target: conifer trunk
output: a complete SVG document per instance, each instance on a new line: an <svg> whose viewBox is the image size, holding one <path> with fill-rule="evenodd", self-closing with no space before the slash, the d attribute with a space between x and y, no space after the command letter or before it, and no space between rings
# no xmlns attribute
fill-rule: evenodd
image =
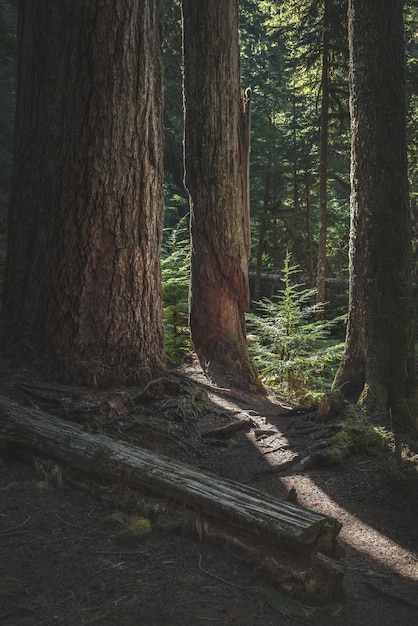
<svg viewBox="0 0 418 626"><path fill-rule="evenodd" d="M371 411L389 413L401 422L409 412L407 403L412 394L414 343L411 304L411 244L406 151L403 15L403 3L390 0L349 0L350 69L350 88L352 131L350 266L350 291L349 316L345 351L335 384L341 387L346 396L358 398Z"/></svg>
<svg viewBox="0 0 418 626"><path fill-rule="evenodd" d="M227 376L231 383L242 387L253 386L256 381L256 374L249 358L246 342L245 313L249 305L248 265L249 253L248 176L249 126L249 100L241 95L238 26L238 0L183 0L185 137L186 186L189 192L191 213L191 285L190 320L192 339L198 356L203 366L208 368L212 376Z"/></svg>
<svg viewBox="0 0 418 626"><path fill-rule="evenodd" d="M325 0L322 30L322 68L321 89L322 93L321 102L320 133L320 144L319 148L320 156L319 187L320 223L318 242L317 288L317 302L322 305L318 313L318 319L324 319L325 293L326 266L327 260L327 230L328 226L327 211L327 190L328 168L328 137L329 115L329 15L329 0Z"/></svg>
<svg viewBox="0 0 418 626"><path fill-rule="evenodd" d="M114 0L104 3L67 0L21 1L19 7L19 46L16 143L9 220L9 239L2 320L4 340L17 363L33 362L60 379L94 384L123 383L148 377L162 368L163 354L162 310L159 259L162 231L162 89L156 0Z"/></svg>

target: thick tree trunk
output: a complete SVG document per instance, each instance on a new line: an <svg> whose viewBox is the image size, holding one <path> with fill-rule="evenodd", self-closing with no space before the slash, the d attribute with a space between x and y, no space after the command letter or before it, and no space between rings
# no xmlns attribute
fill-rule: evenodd
<svg viewBox="0 0 418 626"><path fill-rule="evenodd" d="M2 321L5 340L18 362L34 361L58 377L85 383L123 383L147 377L161 369L163 358L162 310L159 259L162 230L162 89L156 0L127 0L98 3L75 0L21 1L19 8L19 49L16 142L9 222L9 240Z"/></svg>
<svg viewBox="0 0 418 626"><path fill-rule="evenodd" d="M414 344L411 310L411 246L407 172L405 117L403 14L403 2L388 0L349 0L350 65L350 87L352 126L351 215L350 252L350 305L345 354L335 382L347 393L354 392L370 411L390 412L394 417L408 414L407 401L412 389Z"/></svg>
<svg viewBox="0 0 418 626"><path fill-rule="evenodd" d="M240 77L237 0L183 0L185 147L186 184L190 197L191 219L191 288L190 321L192 339L201 363L213 375L220 373L228 376L233 384L240 386L253 386L256 382L256 373L250 361L246 344L245 313L249 305L248 267L249 251L248 189L249 109L240 92Z"/></svg>

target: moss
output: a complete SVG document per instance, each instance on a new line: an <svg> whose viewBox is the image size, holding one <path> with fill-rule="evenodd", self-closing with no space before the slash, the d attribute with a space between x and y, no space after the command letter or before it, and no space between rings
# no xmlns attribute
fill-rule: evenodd
<svg viewBox="0 0 418 626"><path fill-rule="evenodd" d="M152 526L150 521L146 518L135 518L131 520L126 528L115 535L115 542L121 546L133 545L141 541L152 533Z"/></svg>
<svg viewBox="0 0 418 626"><path fill-rule="evenodd" d="M151 505L150 509L150 513L155 517L157 517L160 515L167 513L168 508L166 504L161 502L157 502L157 503Z"/></svg>
<svg viewBox="0 0 418 626"><path fill-rule="evenodd" d="M362 451L376 457L389 452L393 452L395 444L395 440L393 432L381 426L377 426L370 422L365 413L357 413L345 412L338 431L331 439L331 443L328 453L331 460L336 462L340 462L346 458L350 453Z"/></svg>
<svg viewBox="0 0 418 626"><path fill-rule="evenodd" d="M110 529L110 530L119 528L123 526L125 522L125 516L121 512L117 511L110 515L105 517L102 524L103 529Z"/></svg>
<svg viewBox="0 0 418 626"><path fill-rule="evenodd" d="M131 520L129 524L127 529L128 531L141 536L146 536L152 532L152 526L150 521L146 518L136 518Z"/></svg>

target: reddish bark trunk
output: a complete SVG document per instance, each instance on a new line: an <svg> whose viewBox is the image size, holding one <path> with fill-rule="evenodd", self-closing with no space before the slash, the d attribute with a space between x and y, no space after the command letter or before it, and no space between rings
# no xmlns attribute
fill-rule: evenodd
<svg viewBox="0 0 418 626"><path fill-rule="evenodd" d="M193 342L201 363L209 368L212 375L220 372L229 376L234 384L241 386L254 385L256 373L249 359L246 341L245 312L249 305L248 266L249 252L248 183L249 122L247 106L241 101L238 26L238 0L183 0L184 46L185 147L186 183L190 195L192 248L191 257L191 290L190 323Z"/></svg>

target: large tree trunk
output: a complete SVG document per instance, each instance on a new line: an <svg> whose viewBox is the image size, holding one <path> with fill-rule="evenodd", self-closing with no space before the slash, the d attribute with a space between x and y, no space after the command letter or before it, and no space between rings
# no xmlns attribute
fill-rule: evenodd
<svg viewBox="0 0 418 626"><path fill-rule="evenodd" d="M183 0L185 136L186 185L190 195L192 248L191 253L191 289L190 322L193 343L202 365L208 365L211 374L224 373L238 386L252 386L256 380L254 368L250 362L246 345L245 312L249 305L248 266L249 252L248 185L249 111L240 93L240 75L237 0Z"/></svg>
<svg viewBox="0 0 418 626"><path fill-rule="evenodd" d="M10 209L8 252L2 322L5 340L17 362L32 360L58 377L85 383L120 383L146 378L161 369L163 358L162 310L159 259L162 230L162 88L156 0L114 0L104 3L69 0L21 1L19 7L19 43L16 142Z"/></svg>
<svg viewBox="0 0 418 626"><path fill-rule="evenodd" d="M407 414L407 399L411 394L411 384L413 376L413 338L410 273L411 249L406 150L403 21L403 2L390 0L349 0L350 69L350 87L352 126L351 215L350 252L350 292L349 317L345 353L335 383L348 395L353 392L372 411L390 412L394 416Z"/></svg>

